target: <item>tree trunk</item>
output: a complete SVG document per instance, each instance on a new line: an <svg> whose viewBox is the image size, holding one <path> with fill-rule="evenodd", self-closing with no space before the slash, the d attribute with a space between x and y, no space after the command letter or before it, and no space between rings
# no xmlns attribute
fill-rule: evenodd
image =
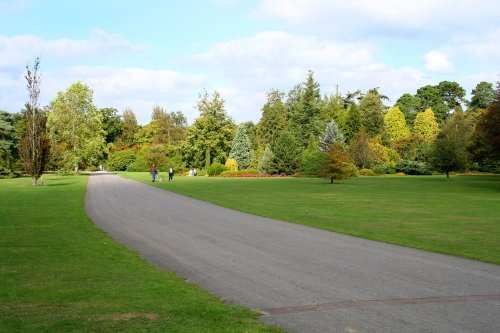
<svg viewBox="0 0 500 333"><path fill-rule="evenodd" d="M37 180L38 182L38 178L34 176L32 178L32 186L36 186L38 185Z"/></svg>
<svg viewBox="0 0 500 333"><path fill-rule="evenodd" d="M446 174L448 180L449 178L449 171L446 171Z"/></svg>
<svg viewBox="0 0 500 333"><path fill-rule="evenodd" d="M330 181L331 179L331 184L333 184L333 182L334 178L332 176L331 178Z"/></svg>

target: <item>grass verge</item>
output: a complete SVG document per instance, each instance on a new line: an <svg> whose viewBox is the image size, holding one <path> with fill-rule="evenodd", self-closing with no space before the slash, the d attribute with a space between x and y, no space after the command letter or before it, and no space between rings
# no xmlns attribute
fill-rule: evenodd
<svg viewBox="0 0 500 333"><path fill-rule="evenodd" d="M46 186L34 188L30 186L31 179L25 178L0 181L0 332L239 332L282 332L279 328L266 326L256 321L257 314L243 307L228 305L197 286L188 283L171 273L157 269L115 242L95 227L86 216L83 207L87 176L44 176Z"/></svg>
<svg viewBox="0 0 500 333"><path fill-rule="evenodd" d="M444 176L361 177L331 184L323 179L297 178L222 178L200 177L176 177L172 183L157 182L152 185L175 192L245 212L380 241L494 263L500 264L500 176L471 175L467 176L454 176L447 180ZM122 176L151 184L148 173L120 173Z"/></svg>

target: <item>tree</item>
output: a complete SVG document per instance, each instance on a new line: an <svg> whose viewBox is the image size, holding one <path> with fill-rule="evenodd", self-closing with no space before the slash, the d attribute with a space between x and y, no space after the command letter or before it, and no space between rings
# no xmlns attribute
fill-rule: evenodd
<svg viewBox="0 0 500 333"><path fill-rule="evenodd" d="M446 173L447 178L449 178L449 172L462 170L466 168L468 161L468 154L467 147L469 132L469 127L464 115L462 111L457 111L448 119L443 128L436 138L431 154L431 163L436 170Z"/></svg>
<svg viewBox="0 0 500 333"><path fill-rule="evenodd" d="M495 95L495 91L492 84L484 81L483 81L476 85L476 87L472 91L472 95L470 104L470 108L474 110L477 109L485 109L493 102Z"/></svg>
<svg viewBox="0 0 500 333"><path fill-rule="evenodd" d="M346 124L346 128L344 133L345 139L346 142L349 143L355 138L360 131L362 126L361 117L360 110L359 112L359 107L354 103L349 106L348 113L348 118Z"/></svg>
<svg viewBox="0 0 500 333"><path fill-rule="evenodd" d="M342 145L344 142L344 138L337 125L335 121L333 119L326 127L325 132L321 140L320 141L320 148L319 146L320 151L325 152L329 151L331 147L335 142L340 142Z"/></svg>
<svg viewBox="0 0 500 333"><path fill-rule="evenodd" d="M123 144L127 146L132 146L135 140L135 136L139 129L139 126L135 114L132 109L127 108L122 112L123 131L119 137Z"/></svg>
<svg viewBox="0 0 500 333"><path fill-rule="evenodd" d="M278 139L273 150L274 156L271 166L272 173L282 174L286 174L291 175L298 171L300 167L301 149L300 145L295 138L293 134L288 131L283 131L278 138Z"/></svg>
<svg viewBox="0 0 500 333"><path fill-rule="evenodd" d="M244 125L240 125L237 130L232 146L229 157L235 159L240 169L247 169L250 165L252 158L253 153L250 141L243 126Z"/></svg>
<svg viewBox="0 0 500 333"><path fill-rule="evenodd" d="M370 89L366 95L361 99L360 104L360 110L362 122L363 127L366 132L372 136L381 135L384 129L384 125L383 112L385 108L382 102L382 98L379 94L377 89Z"/></svg>
<svg viewBox="0 0 500 333"><path fill-rule="evenodd" d="M262 174L266 174L271 173L272 169L272 164L274 157L274 155L271 149L269 144L267 144L264 151L259 159L258 165L257 168L259 173Z"/></svg>
<svg viewBox="0 0 500 333"><path fill-rule="evenodd" d="M289 114L290 128L291 132L293 132L302 148L306 147L310 135L312 134L316 136L320 135L321 129L321 107L322 103L320 93L320 89L319 85L314 78L314 72L310 70L308 72L306 81L289 94L289 98L287 104Z"/></svg>
<svg viewBox="0 0 500 333"><path fill-rule="evenodd" d="M65 170L78 170L80 166L96 164L103 155L106 149L104 137L105 133L102 128L101 116L93 102L93 90L85 84L80 82L76 82L69 87L65 92L59 92L51 104L51 111L48 116L47 126L50 131L49 133L52 143L61 147L61 155L62 165L59 166Z"/></svg>
<svg viewBox="0 0 500 333"><path fill-rule="evenodd" d="M13 175L14 151L16 143L15 136L15 130L11 114L5 111L0 110L0 178L5 177L12 177Z"/></svg>
<svg viewBox="0 0 500 333"><path fill-rule="evenodd" d="M271 90L267 95L267 100L265 105L263 106L261 119L257 125L257 131L258 143L263 146L269 145L273 147L280 133L288 128L288 123L286 109L282 101L284 94L277 90Z"/></svg>
<svg viewBox="0 0 500 333"><path fill-rule="evenodd" d="M349 178L352 174L356 172L356 168L354 165L351 157L343 145L339 142L335 142L331 147L328 153L328 159L326 164L322 171L322 177L329 179L332 184L334 179L341 180Z"/></svg>
<svg viewBox="0 0 500 333"><path fill-rule="evenodd" d="M26 71L25 78L27 82L26 86L28 90L29 100L25 105L26 109L25 111L26 131L23 139L21 140L19 149L25 171L32 177L32 186L37 186L38 180L43 173L48 160L50 149L50 145L49 140L46 134L46 130L47 118L45 113L40 110L39 106L40 84L40 75L39 71L40 59L36 58L33 68L26 66Z"/></svg>
<svg viewBox="0 0 500 333"><path fill-rule="evenodd" d="M213 93L211 98L206 91L199 95L199 99L197 107L200 112L200 116L195 121L187 130L187 141L185 147L185 155L187 159L188 165L201 166L203 163L207 169L212 163L212 161L218 160L219 162L224 163L231 148L235 127L233 120L226 113L223 100L217 91Z"/></svg>
<svg viewBox="0 0 500 333"><path fill-rule="evenodd" d="M176 145L185 139L185 131L187 127L187 120L181 111L173 112L168 113L163 107L158 106L154 106L152 116L152 121L148 125L152 128L149 130L153 133L152 143L161 143L170 145L172 144Z"/></svg>
<svg viewBox="0 0 500 333"><path fill-rule="evenodd" d="M437 86L440 95L442 99L450 111L455 110L461 109L462 103L466 102L464 98L466 93L465 89L464 89L456 82L446 81L442 81Z"/></svg>
<svg viewBox="0 0 500 333"><path fill-rule="evenodd" d="M497 82L497 89L493 100L479 119L474 132L473 145L473 150L476 157L480 157L483 161L488 160L497 163L500 161L500 82Z"/></svg>
<svg viewBox="0 0 500 333"><path fill-rule="evenodd" d="M118 112L115 108L101 108L99 111L101 115L102 123L102 127L105 133L106 133L105 138L105 142L109 144L115 142L122 133L124 129L124 125Z"/></svg>
<svg viewBox="0 0 500 333"><path fill-rule="evenodd" d="M425 142L433 142L437 135L439 130L439 126L437 122L432 109L428 108L423 112L417 114L414 125L413 132L421 136Z"/></svg>
<svg viewBox="0 0 500 333"><path fill-rule="evenodd" d="M443 124L448 115L451 109L446 105L439 87L437 86L428 85L418 89L415 97L418 98L420 105L420 111L423 111L431 107L439 124Z"/></svg>
<svg viewBox="0 0 500 333"><path fill-rule="evenodd" d="M396 106L388 110L384 117L385 128L391 142L399 141L402 138L409 136L410 132L406 123L405 118L403 114L398 107Z"/></svg>
<svg viewBox="0 0 500 333"><path fill-rule="evenodd" d="M396 102L395 107L399 107L404 116L406 121L409 128L412 128L417 113L421 111L420 100L416 97L408 93L404 93Z"/></svg>

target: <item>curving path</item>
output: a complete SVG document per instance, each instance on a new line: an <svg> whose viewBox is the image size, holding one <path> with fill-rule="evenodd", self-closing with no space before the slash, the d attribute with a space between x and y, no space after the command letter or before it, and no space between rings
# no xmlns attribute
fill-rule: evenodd
<svg viewBox="0 0 500 333"><path fill-rule="evenodd" d="M277 324L293 332L500 332L500 266L493 265L366 240L242 213L179 195L110 174L96 174L89 177L85 206L88 215L98 227L160 268L176 272L229 302L243 304L264 314L260 321L271 324Z"/></svg>

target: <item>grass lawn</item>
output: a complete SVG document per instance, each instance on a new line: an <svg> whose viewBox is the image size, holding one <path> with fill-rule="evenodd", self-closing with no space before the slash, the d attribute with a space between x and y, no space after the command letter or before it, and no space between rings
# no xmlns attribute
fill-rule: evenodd
<svg viewBox="0 0 500 333"><path fill-rule="evenodd" d="M172 183L154 183L153 185L223 206L255 214L381 241L500 264L500 176L471 175L467 176L453 176L447 180L445 176L359 177L332 184L322 179L298 178L237 178L175 177ZM148 173L119 173L123 176L151 184L150 177Z"/></svg>
<svg viewBox="0 0 500 333"><path fill-rule="evenodd" d="M0 180L0 332L238 332L282 332L278 328L265 326L255 321L257 314L243 307L228 305L197 286L188 283L171 273L159 270L115 242L95 227L86 216L83 208L87 176L64 177L44 175L46 186L33 188L29 178Z"/></svg>

